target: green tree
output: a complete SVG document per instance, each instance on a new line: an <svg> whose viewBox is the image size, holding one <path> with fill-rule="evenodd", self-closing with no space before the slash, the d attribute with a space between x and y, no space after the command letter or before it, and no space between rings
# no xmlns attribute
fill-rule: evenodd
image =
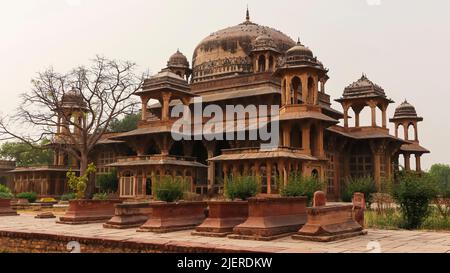
<svg viewBox="0 0 450 273"><path fill-rule="evenodd" d="M102 192L113 193L117 191L119 182L118 180L117 173L116 169L113 169L110 173L106 174L98 175L97 178L97 184Z"/></svg>
<svg viewBox="0 0 450 273"><path fill-rule="evenodd" d="M138 122L141 118L141 114L127 114L129 115L125 115L122 119L116 119L112 120L108 129L109 132L117 133L120 132L126 132L137 129Z"/></svg>
<svg viewBox="0 0 450 273"><path fill-rule="evenodd" d="M444 191L450 187L450 167L449 165L439 164L434 164L431 168L429 172L429 174L434 181L435 181L439 191Z"/></svg>
<svg viewBox="0 0 450 273"><path fill-rule="evenodd" d="M42 140L37 146L41 148L32 147L32 146L22 142L9 142L3 143L0 147L0 157L10 160L15 160L18 167L23 167L35 165L48 165L52 164L53 158L53 152L51 149L47 149L44 147L50 143L49 139Z"/></svg>

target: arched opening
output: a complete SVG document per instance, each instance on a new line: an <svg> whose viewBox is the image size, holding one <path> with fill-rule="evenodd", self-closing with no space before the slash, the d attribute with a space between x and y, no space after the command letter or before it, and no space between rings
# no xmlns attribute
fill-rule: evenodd
<svg viewBox="0 0 450 273"><path fill-rule="evenodd" d="M406 139L405 132L403 124L398 124L397 129L398 134L398 138L402 139ZM404 166L403 164L402 166Z"/></svg>
<svg viewBox="0 0 450 273"><path fill-rule="evenodd" d="M302 86L301 79L298 77L296 76L292 79L291 84L292 88L291 103L294 104L302 104Z"/></svg>
<svg viewBox="0 0 450 273"><path fill-rule="evenodd" d="M300 149L302 145L303 141L302 140L302 131L299 125L297 124L293 124L295 125L291 128L290 137L291 147L293 148Z"/></svg>
<svg viewBox="0 0 450 273"><path fill-rule="evenodd" d="M202 164L207 165L208 155L207 150L202 141L195 141L193 147L193 152L192 157L195 157L197 162L201 163ZM201 186L207 185L207 180L208 182L207 175L207 168L198 168L196 173L195 182L196 185L203 185Z"/></svg>
<svg viewBox="0 0 450 273"><path fill-rule="evenodd" d="M184 151L183 144L181 141L176 141L178 142L174 142L169 152L169 155L176 156L182 156L184 155Z"/></svg>
<svg viewBox="0 0 450 273"><path fill-rule="evenodd" d="M269 68L271 71L274 70L274 60L273 56L270 56L269 59Z"/></svg>
<svg viewBox="0 0 450 273"><path fill-rule="evenodd" d="M151 196L153 194L152 189L152 178L151 176L147 176L146 181L145 193L147 196Z"/></svg>
<svg viewBox="0 0 450 273"><path fill-rule="evenodd" d="M314 99L315 93L314 95L315 86L314 79L311 77L309 77L308 80L308 91L307 102L310 104L314 104Z"/></svg>
<svg viewBox="0 0 450 273"><path fill-rule="evenodd" d="M360 112L359 117L359 123L360 127L369 127L372 125L371 120L372 120L371 115L371 111L370 107L364 106L363 106ZM354 116L353 118L355 118Z"/></svg>
<svg viewBox="0 0 450 273"><path fill-rule="evenodd" d="M260 55L258 59L258 64L259 68L258 72L264 72L266 68L266 60L264 55Z"/></svg>
<svg viewBox="0 0 450 273"><path fill-rule="evenodd" d="M313 178L318 179L319 177L319 173L317 169L313 169L311 175Z"/></svg>
<svg viewBox="0 0 450 273"><path fill-rule="evenodd" d="M154 140L151 140L145 152L145 155L154 155L159 154L161 153L159 148L156 144Z"/></svg>
<svg viewBox="0 0 450 273"><path fill-rule="evenodd" d="M318 144L317 146L318 138L318 134L317 127L314 125L312 125L310 129L310 137L311 153L314 157L315 156L318 154Z"/></svg>
<svg viewBox="0 0 450 273"><path fill-rule="evenodd" d="M215 184L223 184L224 179L223 170L223 166L222 162L217 162L216 161L214 170L215 172L215 181L214 179ZM229 149L230 149L229 143L226 141L220 141L218 142L217 142L214 153L214 156L218 156L222 154L222 150Z"/></svg>
<svg viewBox="0 0 450 273"><path fill-rule="evenodd" d="M408 126L408 139L411 140L415 140L415 130L414 125L413 123L409 123Z"/></svg>

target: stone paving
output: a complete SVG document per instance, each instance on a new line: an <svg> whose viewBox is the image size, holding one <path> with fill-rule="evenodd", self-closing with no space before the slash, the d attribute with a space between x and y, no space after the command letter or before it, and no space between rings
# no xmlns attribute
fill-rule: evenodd
<svg viewBox="0 0 450 273"><path fill-rule="evenodd" d="M252 251L282 253L350 253L373 252L394 253L450 253L450 232L395 231L391 230L368 230L368 235L334 242L326 243L297 241L287 237L269 242L258 241L238 240L223 238L200 237L191 235L191 230L164 234L146 233L140 233L133 229L122 230L104 229L101 224L92 224L76 226L56 224L54 219L34 219L33 215L24 214L18 217L0 217L0 231L11 231L61 235L110 239L117 240L130 240L142 242L156 240L182 244L204 244L213 245L218 248L233 248L246 249Z"/></svg>

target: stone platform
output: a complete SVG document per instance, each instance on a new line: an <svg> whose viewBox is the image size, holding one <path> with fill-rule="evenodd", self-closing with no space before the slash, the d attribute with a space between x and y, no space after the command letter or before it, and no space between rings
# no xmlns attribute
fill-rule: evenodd
<svg viewBox="0 0 450 273"><path fill-rule="evenodd" d="M219 238L192 236L190 230L176 232L164 234L158 234L150 232L140 233L133 229L129 230L118 230L104 229L100 223L75 226L67 225L59 225L55 223L55 219L34 219L34 215L25 215L10 217L2 217L0 223L0 251L23 252L67 252L66 246L69 241L80 241L82 252L177 252L181 253L192 252L245 252L268 253L356 253L378 251L372 247L379 244L382 252L391 253L412 253L416 252L445 253L450 253L450 233L410 231L367 230L369 235L327 243L303 241L296 241L287 236L270 242L258 241L236 240L225 238Z"/></svg>

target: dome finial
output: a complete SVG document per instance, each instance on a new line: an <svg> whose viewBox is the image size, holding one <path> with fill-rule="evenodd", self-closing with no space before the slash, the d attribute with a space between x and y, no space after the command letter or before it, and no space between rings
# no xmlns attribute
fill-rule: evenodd
<svg viewBox="0 0 450 273"><path fill-rule="evenodd" d="M246 17L246 20L247 22L250 21L250 15L248 5L247 3Z"/></svg>

